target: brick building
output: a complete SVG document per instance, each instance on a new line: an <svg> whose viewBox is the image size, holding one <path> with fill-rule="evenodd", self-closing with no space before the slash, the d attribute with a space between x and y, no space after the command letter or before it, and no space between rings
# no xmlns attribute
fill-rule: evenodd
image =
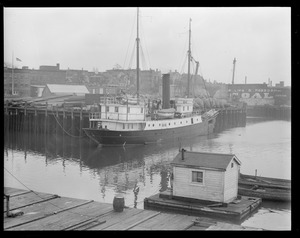
<svg viewBox="0 0 300 238"><path fill-rule="evenodd" d="M13 69L8 67L4 67L4 95L12 95L12 82L14 82L14 87L15 95L22 96L29 96L33 95L31 92L31 85L35 85L44 86L47 84L89 84L89 76L88 71L84 70L61 70L59 64L54 65L56 66L41 65L38 70L36 69L30 69L26 66L24 66L20 69L16 68Z"/></svg>

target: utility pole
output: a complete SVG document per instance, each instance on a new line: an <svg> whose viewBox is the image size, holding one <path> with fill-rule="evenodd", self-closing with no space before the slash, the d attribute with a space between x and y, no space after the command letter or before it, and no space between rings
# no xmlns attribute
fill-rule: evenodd
<svg viewBox="0 0 300 238"><path fill-rule="evenodd" d="M189 42L188 57L188 78L187 82L188 80L187 85L187 96L189 99L190 93L190 70L191 54L191 19L190 17L189 26Z"/></svg>
<svg viewBox="0 0 300 238"><path fill-rule="evenodd" d="M235 70L236 58L234 58L233 63L233 73L232 80L232 84L234 84L234 78Z"/></svg>

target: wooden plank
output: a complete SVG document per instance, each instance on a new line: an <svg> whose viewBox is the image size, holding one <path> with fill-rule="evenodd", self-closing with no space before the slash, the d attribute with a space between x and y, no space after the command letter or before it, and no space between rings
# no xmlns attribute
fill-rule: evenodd
<svg viewBox="0 0 300 238"><path fill-rule="evenodd" d="M27 193L25 194L24 194L10 198L9 203L9 209L11 210L18 209L31 205L38 203L47 201L53 199L57 198L59 196L55 195L42 193ZM6 212L6 206L4 206L4 212Z"/></svg>
<svg viewBox="0 0 300 238"><path fill-rule="evenodd" d="M184 215L179 215L177 214L176 216L169 219L164 223L161 224L156 227L156 229L161 230L183 230L187 227L192 225L194 224L193 220L197 217Z"/></svg>
<svg viewBox="0 0 300 238"><path fill-rule="evenodd" d="M23 195L29 193L33 192L31 191L23 191L25 192L21 192L10 195L10 198L17 196Z"/></svg>
<svg viewBox="0 0 300 238"><path fill-rule="evenodd" d="M127 208L122 211L124 212L115 212L115 211L102 217L103 220L106 220L106 223L101 224L90 229L91 230L103 230L109 228L109 227L119 223L122 221L124 221L133 216L142 212L143 212L143 210L130 208Z"/></svg>
<svg viewBox="0 0 300 238"><path fill-rule="evenodd" d="M4 195L9 195L10 197L17 196L23 194L29 193L33 191L20 189L8 187L4 187Z"/></svg>
<svg viewBox="0 0 300 238"><path fill-rule="evenodd" d="M20 209L25 207L30 206L34 204L45 202L59 197L57 195L45 194L39 197L36 194L32 193L28 193L19 196L13 197L10 199L9 200L9 210L12 211L10 210ZM4 214L6 211L6 204L4 207Z"/></svg>
<svg viewBox="0 0 300 238"><path fill-rule="evenodd" d="M135 215L131 217L107 228L105 229L108 230L129 230L134 227L158 215L161 212L157 212L148 210L144 210L140 213L136 214Z"/></svg>
<svg viewBox="0 0 300 238"><path fill-rule="evenodd" d="M171 219L176 216L176 214L172 214L162 213L138 225L140 227L142 227L146 229L153 230L159 230L164 227L165 223L168 223L168 220Z"/></svg>
<svg viewBox="0 0 300 238"><path fill-rule="evenodd" d="M51 203L48 202L36 204L26 207L24 207L21 211L25 213L21 216L15 217L14 218L6 217L4 220L4 229L8 229L29 223L58 213L62 212L85 204L93 202L90 199L90 201L61 197L63 198L58 198L51 200Z"/></svg>
<svg viewBox="0 0 300 238"><path fill-rule="evenodd" d="M112 205L110 204L93 202L67 211L65 211L36 221L10 229L8 230L62 230L85 221L91 218L102 215L106 214L113 211Z"/></svg>
<svg viewBox="0 0 300 238"><path fill-rule="evenodd" d="M197 226L193 226L195 225L192 226L185 230L205 230L209 227Z"/></svg>
<svg viewBox="0 0 300 238"><path fill-rule="evenodd" d="M100 218L104 215L101 215L94 218L91 218L77 224L72 225L64 229L65 230L86 230L88 229L104 223L107 221Z"/></svg>

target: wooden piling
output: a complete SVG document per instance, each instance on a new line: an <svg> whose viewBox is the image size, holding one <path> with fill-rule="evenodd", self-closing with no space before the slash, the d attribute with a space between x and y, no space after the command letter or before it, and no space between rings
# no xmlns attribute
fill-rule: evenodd
<svg viewBox="0 0 300 238"><path fill-rule="evenodd" d="M83 120L82 111L82 107L81 105L80 118L80 130L79 134L80 132L80 138L82 135L82 126Z"/></svg>
<svg viewBox="0 0 300 238"><path fill-rule="evenodd" d="M71 134L74 135L75 135L74 124L74 110L72 107L71 114Z"/></svg>

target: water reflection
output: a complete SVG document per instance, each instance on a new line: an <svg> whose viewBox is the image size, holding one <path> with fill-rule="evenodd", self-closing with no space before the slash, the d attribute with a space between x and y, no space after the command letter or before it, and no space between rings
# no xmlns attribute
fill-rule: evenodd
<svg viewBox="0 0 300 238"><path fill-rule="evenodd" d="M191 151L199 151L223 153L234 153L242 162L241 172L252 174L258 168L258 175L276 177L289 178L290 162L291 153L290 122L278 121L269 121L257 118L247 118L247 127L241 127L226 129L219 133L167 143L143 146L115 147L98 147L87 138L78 139L67 136L61 136L54 134L45 135L36 132L30 133L16 132L4 133L5 166L16 173L20 179L30 181L27 185L35 190L58 194L65 196L87 199L93 199L97 201L112 203L114 195L118 193L123 193L125 197L125 204L132 207L143 208L143 199L169 187L170 163L176 155L181 147ZM288 208L273 207L264 203L263 210L258 213L259 217L273 211L284 211ZM16 164L21 168L21 172L16 171Z"/></svg>
<svg viewBox="0 0 300 238"><path fill-rule="evenodd" d="M178 152L180 146L193 150L195 142L195 138L186 140L180 143L173 142L159 145L155 145L122 147L97 147L88 139L79 139L63 136L58 136L54 134L46 135L35 133L30 133L12 132L5 135L5 146L6 152L10 147L11 151L23 151L25 163L29 154L38 154L44 156L45 160L45 167L58 163L62 166L63 172L66 176L66 167L71 161L76 163L79 167L79 174L86 170L92 173L94 177L99 179L100 192L104 200L108 187L113 188L115 193L122 193L133 190L135 207L139 194L139 184L145 187L147 178L149 178L149 184L154 185L155 179L160 178L159 187L159 191L163 191L167 189L169 181L170 162ZM198 137L204 140L209 137ZM8 157L8 151L5 156Z"/></svg>

